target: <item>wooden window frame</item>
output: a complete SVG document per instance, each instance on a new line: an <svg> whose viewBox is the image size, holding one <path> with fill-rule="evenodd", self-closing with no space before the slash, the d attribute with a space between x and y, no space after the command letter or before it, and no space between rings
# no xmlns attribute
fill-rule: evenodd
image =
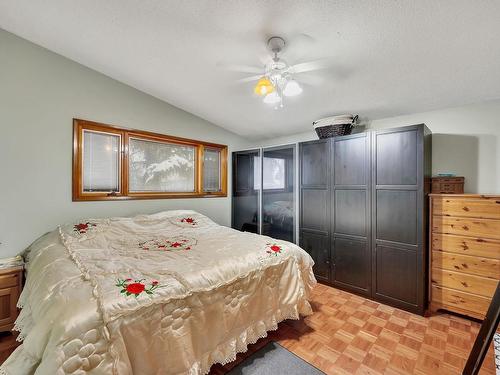
<svg viewBox="0 0 500 375"><path fill-rule="evenodd" d="M177 137L145 131L124 128L80 119L73 119L73 160L72 183L72 201L95 201L151 199L192 198L221 197L227 197L227 163L228 149L227 145L218 144L190 139ZM191 192L129 192L129 142L130 138L163 143L175 144L195 147L195 190ZM120 163L119 174L119 192L83 192L83 134L84 130L111 134L120 136L119 159ZM220 191L215 192L203 191L204 151L205 147L220 151Z"/></svg>

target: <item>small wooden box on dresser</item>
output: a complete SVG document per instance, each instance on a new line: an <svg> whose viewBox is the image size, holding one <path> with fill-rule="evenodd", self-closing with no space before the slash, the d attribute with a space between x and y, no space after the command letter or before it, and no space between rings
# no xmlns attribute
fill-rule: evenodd
<svg viewBox="0 0 500 375"><path fill-rule="evenodd" d="M10 332L18 315L18 310L16 306L22 289L23 275L23 265L16 265L3 268L0 268L0 365L5 360L16 347L18 344L15 340L16 336L11 333Z"/></svg>
<svg viewBox="0 0 500 375"><path fill-rule="evenodd" d="M479 319L484 318L500 278L500 196L467 194L430 194L430 242L431 246L430 273L430 312L442 309Z"/></svg>

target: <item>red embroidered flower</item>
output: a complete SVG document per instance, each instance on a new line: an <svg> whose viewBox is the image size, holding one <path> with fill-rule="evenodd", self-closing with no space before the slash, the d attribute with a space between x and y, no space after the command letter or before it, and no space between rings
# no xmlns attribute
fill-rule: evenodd
<svg viewBox="0 0 500 375"><path fill-rule="evenodd" d="M192 248L189 246L184 249L186 250L190 250Z"/></svg>
<svg viewBox="0 0 500 375"><path fill-rule="evenodd" d="M85 232L88 228L88 224L86 223L80 223L75 225L74 226L75 230L79 231L80 233Z"/></svg>
<svg viewBox="0 0 500 375"><path fill-rule="evenodd" d="M281 247L276 245L272 245L270 248L271 250L275 252L279 252L281 251Z"/></svg>
<svg viewBox="0 0 500 375"><path fill-rule="evenodd" d="M183 250L187 248L192 249L195 244L197 240L180 237L165 238L159 237L161 238L153 238L149 240L142 242L138 243L140 249L146 250L157 251L174 251Z"/></svg>
<svg viewBox="0 0 500 375"><path fill-rule="evenodd" d="M183 223L195 226L196 224L197 226L197 223L194 218L188 217L180 219L181 223Z"/></svg>
<svg viewBox="0 0 500 375"><path fill-rule="evenodd" d="M133 283L126 286L126 291L130 293L130 294L134 294L137 295L141 293L145 290L145 285L141 283Z"/></svg>
<svg viewBox="0 0 500 375"><path fill-rule="evenodd" d="M120 288L120 293L128 296L132 295L136 297L140 295L144 292L149 295L153 294L155 290L162 287L157 280L153 280L148 284L143 282L146 279L138 279L134 280L130 278L125 279L118 279L116 285L116 286ZM129 282L134 281L131 283Z"/></svg>
<svg viewBox="0 0 500 375"><path fill-rule="evenodd" d="M268 243L266 252L271 255L278 256L278 254L281 254L283 248L275 243Z"/></svg>
<svg viewBox="0 0 500 375"><path fill-rule="evenodd" d="M84 222L86 223L79 223L74 225L74 231L79 233L80 234L88 233L86 232L92 227L96 227L97 225L97 224L89 222Z"/></svg>

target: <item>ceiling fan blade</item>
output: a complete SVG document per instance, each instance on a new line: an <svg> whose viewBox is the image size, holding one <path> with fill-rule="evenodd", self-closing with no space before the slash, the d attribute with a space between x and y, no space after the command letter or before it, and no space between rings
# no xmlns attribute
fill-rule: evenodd
<svg viewBox="0 0 500 375"><path fill-rule="evenodd" d="M254 74L263 74L264 72L264 68L261 68L252 66L244 65L232 64L228 64L218 63L216 67L231 71L238 72Z"/></svg>
<svg viewBox="0 0 500 375"><path fill-rule="evenodd" d="M244 78L237 80L236 82L240 83L244 83L251 82L259 80L262 76L262 74L258 75L257 75Z"/></svg>
<svg viewBox="0 0 500 375"><path fill-rule="evenodd" d="M307 72L324 69L331 67L331 61L328 59L323 59L319 60L312 61L296 64L291 66L291 71L296 74L301 73Z"/></svg>

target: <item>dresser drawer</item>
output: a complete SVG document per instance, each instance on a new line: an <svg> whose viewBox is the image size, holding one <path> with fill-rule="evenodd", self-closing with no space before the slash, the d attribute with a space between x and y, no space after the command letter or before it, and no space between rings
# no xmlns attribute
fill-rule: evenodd
<svg viewBox="0 0 500 375"><path fill-rule="evenodd" d="M433 285L431 290L432 296L432 305L436 308L442 308L457 312L466 315L472 316L481 319L483 319L488 309L491 302L491 298L481 296Z"/></svg>
<svg viewBox="0 0 500 375"><path fill-rule="evenodd" d="M439 199L433 198L433 215L455 216L464 217L496 219L500 219L500 199L485 199L487 198L479 199L461 199L443 198Z"/></svg>
<svg viewBox="0 0 500 375"><path fill-rule="evenodd" d="M462 218L442 216L438 216L434 215L432 218L432 231L438 233L452 234L477 237L482 237L494 239L500 239L500 220L481 219L469 218Z"/></svg>
<svg viewBox="0 0 500 375"><path fill-rule="evenodd" d="M480 257L491 258L499 260L500 258L500 241L488 239L483 239L437 233L433 233L432 236L431 247L433 251L439 251Z"/></svg>
<svg viewBox="0 0 500 375"><path fill-rule="evenodd" d="M462 194L464 191L464 183L463 181L461 182L432 182L431 189L432 193L457 194Z"/></svg>
<svg viewBox="0 0 500 375"><path fill-rule="evenodd" d="M432 267L453 271L457 271L469 274L486 277L497 279L500 279L500 260L452 253L439 251L432 251Z"/></svg>
<svg viewBox="0 0 500 375"><path fill-rule="evenodd" d="M453 271L436 268L432 268L431 284L469 293L475 294L492 299L491 298L495 292L498 280Z"/></svg>
<svg viewBox="0 0 500 375"><path fill-rule="evenodd" d="M0 274L0 288L2 288L13 287L18 286L20 274L18 273L8 273L4 274Z"/></svg>

